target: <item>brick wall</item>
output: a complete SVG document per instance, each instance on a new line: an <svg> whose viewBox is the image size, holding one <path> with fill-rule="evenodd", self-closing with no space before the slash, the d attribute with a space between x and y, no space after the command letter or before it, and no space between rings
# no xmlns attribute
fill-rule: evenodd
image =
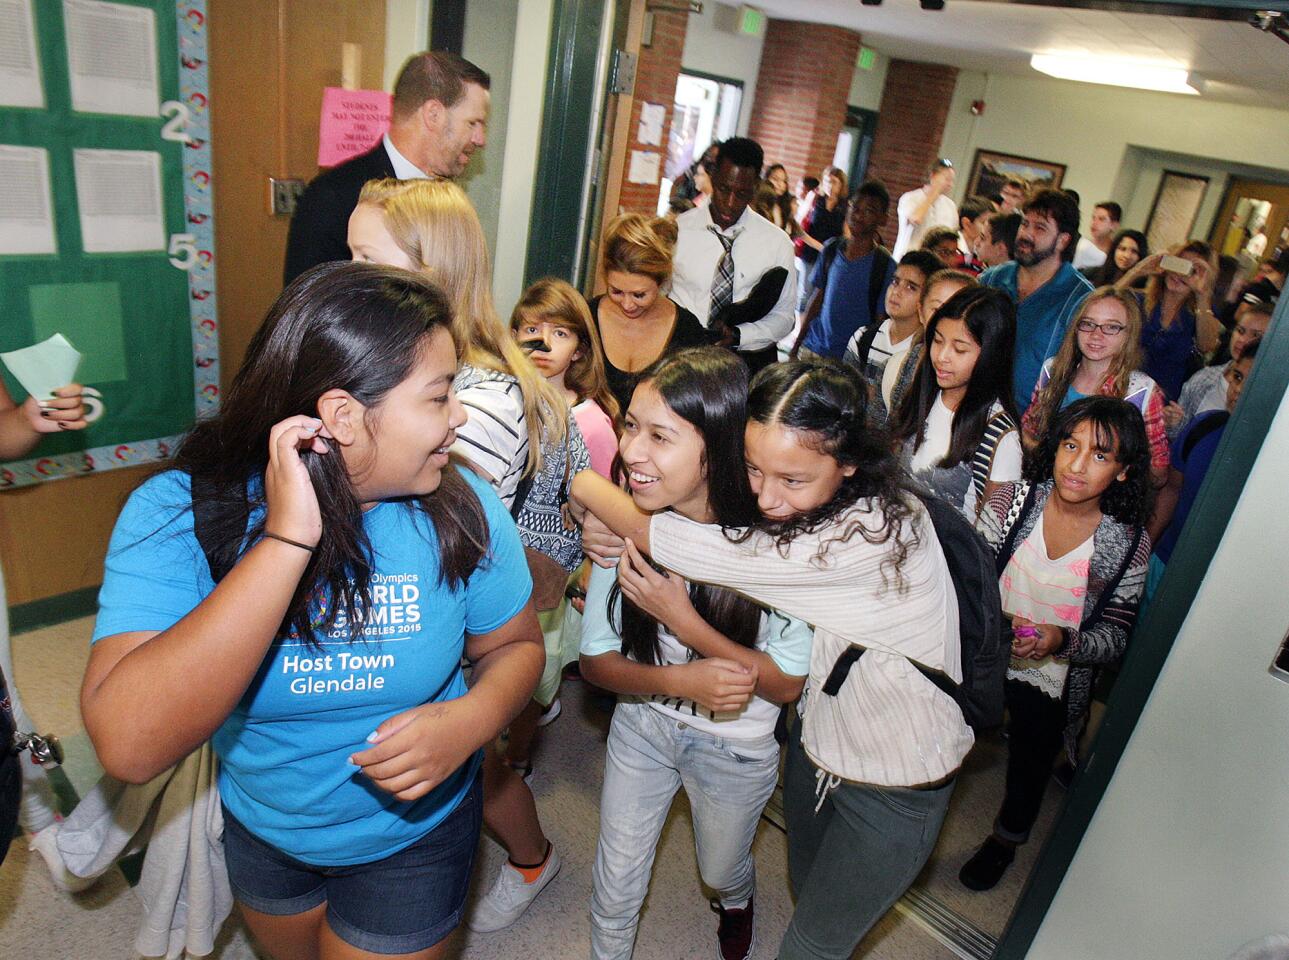
<svg viewBox="0 0 1289 960"><path fill-rule="evenodd" d="M892 212L884 233L887 244L893 244L898 230L894 204L902 194L923 185L928 165L937 159L946 119L956 82L958 68L892 59L888 69L867 176L882 181L892 196ZM966 177L969 172L965 167L971 158L954 157L959 177Z"/></svg>
<svg viewBox="0 0 1289 960"><path fill-rule="evenodd" d="M817 175L834 157L838 136L844 124L849 90L860 45L860 35L845 28L771 18L767 27L748 134L763 146L767 164L777 162L785 165L792 182L803 175Z"/></svg>
<svg viewBox="0 0 1289 960"><path fill-rule="evenodd" d="M660 153L660 177L665 166L666 148L669 138L677 79L680 73L688 19L688 12L657 12L652 13L653 28L651 45L642 47L638 64L633 106L629 126L630 140L626 162L629 173L631 152L638 150ZM651 214L656 211L660 184L631 183L624 176L619 204L623 210ZM642 108L645 103L662 104L667 108L660 146L642 144L636 139Z"/></svg>

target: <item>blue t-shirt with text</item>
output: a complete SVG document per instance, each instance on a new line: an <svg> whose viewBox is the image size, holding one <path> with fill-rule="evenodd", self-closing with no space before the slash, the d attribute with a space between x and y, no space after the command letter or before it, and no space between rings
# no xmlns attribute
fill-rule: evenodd
<svg viewBox="0 0 1289 960"><path fill-rule="evenodd" d="M331 631L314 633L315 647L296 636L275 639L242 699L210 739L220 760L219 795L231 813L256 836L301 862L327 866L366 863L389 856L424 836L454 810L473 782L480 762L478 754L422 799L399 802L348 762L348 757L369 747L365 739L384 721L419 705L461 698L467 690L460 666L466 634L485 634L500 627L522 610L531 592L531 579L513 520L491 488L467 469L460 472L483 504L489 530L489 552L464 585L451 590L440 580L439 543L429 518L408 502L381 502L363 514L363 526L373 548L371 600L362 638L352 642L342 618ZM194 531L189 476L173 470L145 482L131 497L118 520L108 552L93 641L125 632L167 630L194 608L215 588ZM192 664L192 697L201 697L204 665L198 657ZM330 598L320 591L311 604L319 626Z"/></svg>

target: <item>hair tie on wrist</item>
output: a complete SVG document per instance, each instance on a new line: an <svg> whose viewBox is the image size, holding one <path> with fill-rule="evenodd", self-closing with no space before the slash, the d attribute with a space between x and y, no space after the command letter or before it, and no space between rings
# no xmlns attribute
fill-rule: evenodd
<svg viewBox="0 0 1289 960"><path fill-rule="evenodd" d="M276 540L301 549L311 554L314 554L316 548L305 544L268 531L264 531L263 537Z"/></svg>

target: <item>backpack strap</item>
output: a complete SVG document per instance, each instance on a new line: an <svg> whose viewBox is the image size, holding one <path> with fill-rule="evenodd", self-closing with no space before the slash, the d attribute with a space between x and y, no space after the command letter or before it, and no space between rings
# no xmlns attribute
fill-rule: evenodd
<svg viewBox="0 0 1289 960"><path fill-rule="evenodd" d="M880 243L874 247L873 254L874 259L871 266L868 289L869 326L874 327L878 326L879 308L882 304L882 298L886 285L886 273L893 258L890 254Z"/></svg>
<svg viewBox="0 0 1289 960"><path fill-rule="evenodd" d="M971 484L976 493L976 513L977 519L985 501L985 489L992 471L997 450L1003 437L1009 432L1017 429L1015 423L1005 411L992 416L987 423L981 440L972 459L971 470Z"/></svg>
<svg viewBox="0 0 1289 960"><path fill-rule="evenodd" d="M861 372L867 369L868 359L873 344L880 330L881 323L875 320L865 328L856 348Z"/></svg>
<svg viewBox="0 0 1289 960"><path fill-rule="evenodd" d="M1031 484L1019 512L1011 524L997 552L996 559L997 574L1001 576L1015 549L1015 542L1023 521L1030 513L1034 507L1037 496L1038 484Z"/></svg>
<svg viewBox="0 0 1289 960"><path fill-rule="evenodd" d="M828 274L835 260L837 252L839 240L836 238L825 242L821 252L821 275L825 285L817 288L822 291L826 287Z"/></svg>
<svg viewBox="0 0 1289 960"><path fill-rule="evenodd" d="M821 689L822 693L831 696L837 695L853 667L868 649L858 644L852 644L839 656ZM960 686L945 673L928 667L916 660L906 657L910 664L914 667L935 686L961 706L960 695Z"/></svg>

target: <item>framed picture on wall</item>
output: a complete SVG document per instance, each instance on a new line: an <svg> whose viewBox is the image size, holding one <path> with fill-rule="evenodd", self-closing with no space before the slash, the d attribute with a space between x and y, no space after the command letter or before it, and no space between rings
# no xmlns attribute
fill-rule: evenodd
<svg viewBox="0 0 1289 960"><path fill-rule="evenodd" d="M1209 177L1165 170L1162 175L1147 223L1146 232L1150 250L1163 250L1189 239L1209 183Z"/></svg>
<svg viewBox="0 0 1289 960"><path fill-rule="evenodd" d="M990 197L998 195L1004 182L1009 178L1015 177L1024 181L1029 190L1045 188L1060 188L1066 169L1066 165L978 148L974 158L965 196L981 196Z"/></svg>

